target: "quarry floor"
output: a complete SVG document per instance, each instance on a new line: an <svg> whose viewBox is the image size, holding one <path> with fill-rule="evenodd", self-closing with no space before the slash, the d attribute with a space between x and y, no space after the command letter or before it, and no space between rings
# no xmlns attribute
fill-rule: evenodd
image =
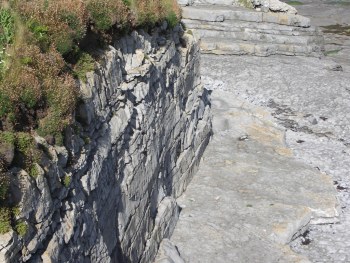
<svg viewBox="0 0 350 263"><path fill-rule="evenodd" d="M202 55L203 82L212 92L213 123L214 134L202 161L199 171L184 194L178 201L182 209L179 221L172 238L185 262L350 262L350 37L340 31L326 33L326 56L322 58L275 56L266 57ZM320 26L350 24L350 5L321 1L305 0L298 9L300 14L311 17L313 24Z"/></svg>

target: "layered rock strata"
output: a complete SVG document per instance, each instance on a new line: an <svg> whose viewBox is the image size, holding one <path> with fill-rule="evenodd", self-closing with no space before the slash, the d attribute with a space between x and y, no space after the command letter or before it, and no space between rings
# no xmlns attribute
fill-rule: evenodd
<svg viewBox="0 0 350 263"><path fill-rule="evenodd" d="M182 32L180 27L170 33L156 33L152 36L142 32L123 38L105 51L94 72L87 73L87 82L80 85L82 98L76 114L79 121L74 128L67 130L65 136L65 147L50 146L40 137L35 138L38 146L46 151L37 169L39 173L35 179L22 170L13 168L12 192L20 204L20 212L18 216L27 222L29 229L22 238L13 232L0 236L0 262L152 262L161 240L170 236L174 228L179 212L175 198L182 194L196 169L211 134L211 120L208 93L200 84L199 71L199 48L193 36Z"/></svg>
<svg viewBox="0 0 350 263"><path fill-rule="evenodd" d="M194 33L202 38L201 47L203 53L225 54L232 55L247 55L266 56L278 54L284 55L317 56L321 56L324 48L324 40L321 30L310 25L310 19L296 14L296 9L292 10L284 6L285 4L278 1L281 5L269 2L268 7L276 6L272 9L254 8L245 8L223 1L226 3L216 4L209 1L199 3L195 2L192 5L184 6L183 10L184 23L190 29L195 29Z"/></svg>

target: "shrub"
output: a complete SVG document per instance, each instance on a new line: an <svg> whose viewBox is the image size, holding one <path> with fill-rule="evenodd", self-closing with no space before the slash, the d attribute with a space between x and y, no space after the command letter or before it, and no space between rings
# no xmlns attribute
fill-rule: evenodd
<svg viewBox="0 0 350 263"><path fill-rule="evenodd" d="M141 27L154 27L156 23L156 22L160 20L161 16L159 8L159 4L157 1L147 0L133 0L131 6L136 17L136 26Z"/></svg>
<svg viewBox="0 0 350 263"><path fill-rule="evenodd" d="M49 48L50 44L49 34L49 30L48 26L43 25L39 23L40 22L34 20L30 20L28 23L28 27L33 34L33 36L41 50L46 50Z"/></svg>
<svg viewBox="0 0 350 263"><path fill-rule="evenodd" d="M3 72L6 68L5 65L7 57L6 49L8 45L12 44L14 40L15 32L15 20L13 15L10 9L3 7L0 6L0 81L2 78ZM1 116L1 103L2 101L0 96L0 98L0 118Z"/></svg>
<svg viewBox="0 0 350 263"><path fill-rule="evenodd" d="M53 44L61 54L66 54L72 49L74 42L82 39L86 33L87 23L87 15L85 5L83 1L71 0L62 0L58 1L50 0L34 0L32 1L21 1L17 3L16 8L24 18L27 21L28 27L33 34L34 39L44 51Z"/></svg>
<svg viewBox="0 0 350 263"><path fill-rule="evenodd" d="M11 211L9 208L5 207L0 207L0 234L4 234L10 231L11 229Z"/></svg>
<svg viewBox="0 0 350 263"><path fill-rule="evenodd" d="M8 95L4 93L3 92L0 87L0 118L4 117L7 114L12 111L13 106L10 100Z"/></svg>
<svg viewBox="0 0 350 263"><path fill-rule="evenodd" d="M1 50L7 46L7 45L12 44L14 39L15 33L15 22L14 17L10 9L4 7L0 7L0 48Z"/></svg>
<svg viewBox="0 0 350 263"><path fill-rule="evenodd" d="M181 17L181 10L176 0L162 0L161 3L162 14L169 26L171 28L175 27L180 21Z"/></svg>
<svg viewBox="0 0 350 263"><path fill-rule="evenodd" d="M38 131L40 135L45 136L50 134L52 135L56 135L62 132L67 125L71 124L72 118L71 114L75 107L77 95L77 90L75 82L71 75L65 74L55 79L46 79L44 84L45 88L45 93L46 101L48 108L47 115L39 121Z"/></svg>
<svg viewBox="0 0 350 263"><path fill-rule="evenodd" d="M39 174L39 171L36 164L34 163L30 166L29 171L29 175L34 178L37 178Z"/></svg>
<svg viewBox="0 0 350 263"><path fill-rule="evenodd" d="M137 26L142 27L152 27L159 23L163 21L167 21L170 27L174 27L179 21L181 17L181 11L179 6L176 0L161 0L157 1L151 0L133 0L130 5L136 17Z"/></svg>
<svg viewBox="0 0 350 263"><path fill-rule="evenodd" d="M0 130L0 143L6 143L12 145L16 144L15 143L15 134L13 132L5 131L1 132Z"/></svg>
<svg viewBox="0 0 350 263"><path fill-rule="evenodd" d="M37 100L41 99L41 92L39 79L37 78L33 69L27 66L17 66L16 64L12 64L5 76L0 89L3 95L2 96L12 102L13 106L7 105L5 107L2 111L3 113L7 113L14 109L12 108L20 105L17 104L21 102L23 103L31 108L35 105Z"/></svg>
<svg viewBox="0 0 350 263"><path fill-rule="evenodd" d="M26 222L23 220L19 220L16 222L15 229L17 233L20 237L24 237L26 234L28 230L28 226Z"/></svg>
<svg viewBox="0 0 350 263"><path fill-rule="evenodd" d="M11 112L18 112L22 111L23 114L30 114L30 109L35 109L39 107L45 106L47 113L54 113L47 117L50 118L54 115L55 124L51 119L51 128L41 127L43 129L54 131L54 134L63 130L62 124L67 125L67 121L74 108L77 94L76 85L74 79L66 73L63 73L65 63L61 55L52 46L46 53L42 53L37 46L28 45L19 47L16 49L19 55L13 61L5 77L0 85L0 101L4 101L0 108L0 118ZM32 128L36 128L39 123L36 119ZM23 112L23 108L28 110ZM58 128L53 128L53 125Z"/></svg>
<svg viewBox="0 0 350 263"><path fill-rule="evenodd" d="M90 0L87 4L87 9L90 15L90 19L94 24L97 30L101 31L105 31L109 30L112 26L117 24L121 27L125 26L128 21L129 13L127 7L122 0L107 0L103 1L99 0Z"/></svg>
<svg viewBox="0 0 350 263"><path fill-rule="evenodd" d="M74 68L74 72L76 77L86 82L86 73L89 72L93 71L95 67L95 60L87 53L81 53L81 54Z"/></svg>
<svg viewBox="0 0 350 263"><path fill-rule="evenodd" d="M29 154L32 149L34 145L34 140L30 134L28 133L22 132L20 132L16 134L16 149L20 152L24 154L26 156Z"/></svg>

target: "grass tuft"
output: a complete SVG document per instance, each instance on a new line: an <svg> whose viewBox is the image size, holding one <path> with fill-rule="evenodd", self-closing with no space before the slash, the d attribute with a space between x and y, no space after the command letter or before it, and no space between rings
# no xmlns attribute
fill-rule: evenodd
<svg viewBox="0 0 350 263"><path fill-rule="evenodd" d="M0 234L4 234L10 231L11 229L11 211L9 208L5 207L0 207Z"/></svg>
<svg viewBox="0 0 350 263"><path fill-rule="evenodd" d="M15 229L17 233L20 237L24 237L28 231L28 225L24 220L20 220L16 222Z"/></svg>
<svg viewBox="0 0 350 263"><path fill-rule="evenodd" d="M74 68L74 73L76 77L85 82L87 81L86 74L87 73L95 70L95 61L92 57L92 56L87 53L81 53L77 62Z"/></svg>
<svg viewBox="0 0 350 263"><path fill-rule="evenodd" d="M66 174L63 179L63 184L67 189L71 183L71 176L70 176Z"/></svg>

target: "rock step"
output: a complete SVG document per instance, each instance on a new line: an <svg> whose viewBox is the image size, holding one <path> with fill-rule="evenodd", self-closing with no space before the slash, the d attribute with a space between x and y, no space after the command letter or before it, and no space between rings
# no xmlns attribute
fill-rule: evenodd
<svg viewBox="0 0 350 263"><path fill-rule="evenodd" d="M236 20L252 22L261 22L272 23L282 25L286 25L299 27L303 27L307 28L311 26L310 19L299 15L288 14L284 13L276 13L268 12L266 13L248 9L231 6L217 5L199 5L197 6L189 6L183 7L183 18L188 19L205 21L214 22L222 22L228 20Z"/></svg>
<svg viewBox="0 0 350 263"><path fill-rule="evenodd" d="M233 41L258 41L271 43L278 44L305 45L317 44L318 45L323 45L323 36L302 36L304 35L298 36L293 36L273 34L268 34L257 32L247 30L238 32L236 31L209 30L207 29L196 29L196 33L200 35L201 38L214 38L227 39Z"/></svg>
<svg viewBox="0 0 350 263"><path fill-rule="evenodd" d="M185 192L177 201L182 208L179 219L171 240L177 247L184 262L199 263L224 263L228 262L269 263L304 263L310 261L291 251L288 244L298 233L303 233L308 224L336 222L339 214L336 192L331 178L315 169L306 165L295 159L292 150L286 147L284 129L278 126L266 110L241 99L232 91L233 84L222 89L218 87L212 91L213 137L203 157L199 170ZM210 87L214 86L212 81L208 81ZM216 71L214 63L211 71Z"/></svg>
<svg viewBox="0 0 350 263"><path fill-rule="evenodd" d="M320 56L322 49L319 45L306 45L278 44L263 42L255 41L251 42L234 40L222 38L202 38L201 45L202 53L222 54L233 55L244 55L267 56L274 55L281 54L279 55L300 56Z"/></svg>
<svg viewBox="0 0 350 263"><path fill-rule="evenodd" d="M188 28L195 29L202 29L222 31L243 32L250 32L271 34L291 36L311 36L323 36L322 31L318 28L312 26L307 28L291 26L269 23L251 22L236 20L229 20L221 22L204 21L188 19L182 19L182 21Z"/></svg>

